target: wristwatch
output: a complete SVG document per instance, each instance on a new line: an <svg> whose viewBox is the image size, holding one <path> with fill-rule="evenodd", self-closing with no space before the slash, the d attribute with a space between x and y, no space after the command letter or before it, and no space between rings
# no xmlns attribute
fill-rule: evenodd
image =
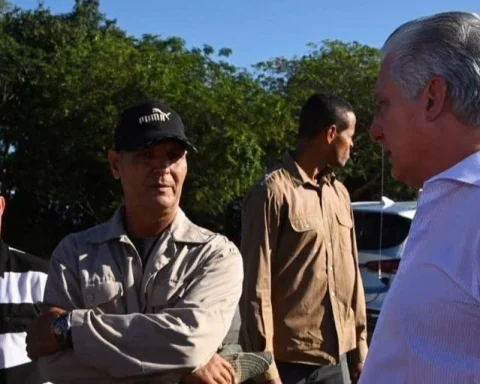
<svg viewBox="0 0 480 384"><path fill-rule="evenodd" d="M51 330L53 334L57 339L63 348L73 347L71 332L71 311L64 314L57 316L53 321L51 325Z"/></svg>

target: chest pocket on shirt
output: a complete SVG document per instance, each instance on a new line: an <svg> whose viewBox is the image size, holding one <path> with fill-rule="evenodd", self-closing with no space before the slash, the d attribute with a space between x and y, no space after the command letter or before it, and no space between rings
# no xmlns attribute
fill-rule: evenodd
<svg viewBox="0 0 480 384"><path fill-rule="evenodd" d="M345 211L341 211L336 213L337 220L339 225L338 226L339 245L341 249L351 252L352 250L352 242L351 231L353 226L353 222L349 212Z"/></svg>
<svg viewBox="0 0 480 384"><path fill-rule="evenodd" d="M118 307L122 305L123 287L122 283L114 281L105 281L103 282L97 283L85 286L83 290L83 296L85 308L90 309L96 309L102 313L119 313Z"/></svg>
<svg viewBox="0 0 480 384"><path fill-rule="evenodd" d="M148 307L147 311L156 313L167 307L174 308L177 302L184 297L188 283L184 280L175 280L166 278L168 279L155 279L151 292L151 296L148 301Z"/></svg>
<svg viewBox="0 0 480 384"><path fill-rule="evenodd" d="M293 230L300 233L314 230L318 231L319 227L321 224L321 216L302 216L294 217L290 216L289 219L290 224Z"/></svg>

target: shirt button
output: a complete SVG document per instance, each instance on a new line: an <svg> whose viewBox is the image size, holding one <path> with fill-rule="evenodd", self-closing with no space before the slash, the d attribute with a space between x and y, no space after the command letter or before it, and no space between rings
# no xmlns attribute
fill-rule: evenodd
<svg viewBox="0 0 480 384"><path fill-rule="evenodd" d="M94 300L94 295L92 294L88 294L86 297L87 301L91 302L92 301Z"/></svg>
<svg viewBox="0 0 480 384"><path fill-rule="evenodd" d="M335 293L336 292L332 291L332 296L335 297Z"/></svg>
<svg viewBox="0 0 480 384"><path fill-rule="evenodd" d="M333 267L330 266L329 269L329 271L333 271Z"/></svg>
<svg viewBox="0 0 480 384"><path fill-rule="evenodd" d="M330 248L331 246L331 242L328 242L327 246Z"/></svg>

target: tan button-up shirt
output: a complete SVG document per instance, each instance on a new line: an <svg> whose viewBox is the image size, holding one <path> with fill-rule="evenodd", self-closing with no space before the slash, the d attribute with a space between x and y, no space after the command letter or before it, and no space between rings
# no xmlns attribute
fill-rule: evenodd
<svg viewBox="0 0 480 384"><path fill-rule="evenodd" d="M274 351L275 360L322 365L338 363L340 355L348 353L350 361L364 361L367 352L366 333L366 314L364 293L358 266L357 252L349 194L344 186L331 175L322 177L319 183L313 183L287 152L282 164L266 175L249 193L244 201L242 215L242 237L241 252L244 258L245 277L243 294L240 305L242 316L242 341L245 349ZM279 377L275 364L264 378L269 379Z"/></svg>
<svg viewBox="0 0 480 384"><path fill-rule="evenodd" d="M48 305L58 306L72 311L72 334L74 348L39 360L44 377L56 384L69 383L176 383L182 375L206 364L220 346L229 328L241 295L243 275L242 259L237 248L224 237L196 226L179 210L171 226L161 237L144 265L124 228L121 208L110 221L86 231L67 236L54 251L45 290L44 302Z"/></svg>

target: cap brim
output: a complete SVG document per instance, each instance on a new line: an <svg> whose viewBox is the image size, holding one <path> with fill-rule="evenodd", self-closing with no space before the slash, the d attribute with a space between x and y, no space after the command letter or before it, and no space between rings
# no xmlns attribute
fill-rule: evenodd
<svg viewBox="0 0 480 384"><path fill-rule="evenodd" d="M192 152L197 152L197 150L195 146L189 141L185 138L180 137L175 135L162 135L145 143L136 149L138 149L145 148L158 143L158 142L166 140L172 140L177 141L185 145L188 149L194 151Z"/></svg>
<svg viewBox="0 0 480 384"><path fill-rule="evenodd" d="M273 355L269 352L241 352L228 355L220 355L231 364L236 374L239 383L240 383L258 376L266 372L269 368L273 361Z"/></svg>

